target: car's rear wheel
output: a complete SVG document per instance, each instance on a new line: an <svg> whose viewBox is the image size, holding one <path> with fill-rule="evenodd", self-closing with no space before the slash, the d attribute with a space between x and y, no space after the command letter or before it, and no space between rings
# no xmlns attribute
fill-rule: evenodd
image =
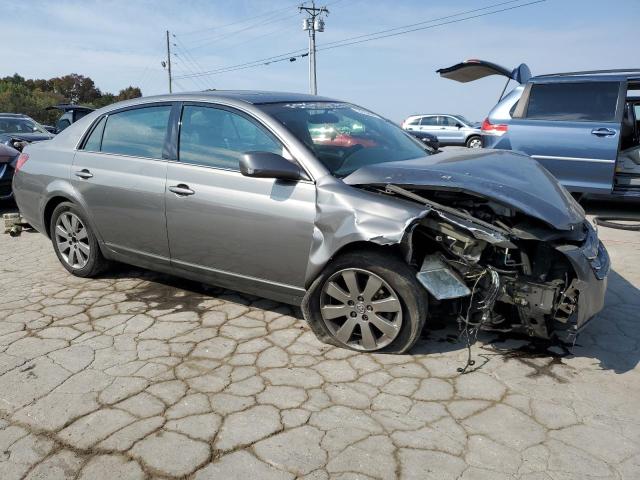
<svg viewBox="0 0 640 480"><path fill-rule="evenodd" d="M468 138L466 142L466 147L469 148L482 148L482 141L481 137L477 136L473 136L469 138Z"/></svg>
<svg viewBox="0 0 640 480"><path fill-rule="evenodd" d="M320 340L340 347L367 352L403 353L412 347L418 339L426 320L427 312L426 293L415 278L415 273L406 263L392 255L373 250L351 252L337 258L329 264L318 278L314 281L303 302L303 312L311 327Z"/></svg>
<svg viewBox="0 0 640 480"><path fill-rule="evenodd" d="M94 277L107 267L107 263L100 250L96 237L80 209L70 202L63 202L55 208L50 221L50 234L55 253L62 264L68 271L77 276L84 277Z"/></svg>

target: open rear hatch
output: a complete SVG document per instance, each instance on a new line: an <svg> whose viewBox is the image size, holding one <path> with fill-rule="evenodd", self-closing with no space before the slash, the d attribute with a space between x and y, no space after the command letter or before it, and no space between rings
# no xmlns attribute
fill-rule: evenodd
<svg viewBox="0 0 640 480"><path fill-rule="evenodd" d="M436 71L441 77L460 82L465 83L477 80L488 76L495 75L503 76L510 80L513 80L521 84L526 83L531 77L531 73L529 67L524 63L513 69L508 69L499 65L486 61L475 59L470 59L447 68L443 68Z"/></svg>

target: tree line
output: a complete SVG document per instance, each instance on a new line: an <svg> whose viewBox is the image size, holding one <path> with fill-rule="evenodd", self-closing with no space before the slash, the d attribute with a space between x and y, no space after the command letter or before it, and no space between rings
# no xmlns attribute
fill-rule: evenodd
<svg viewBox="0 0 640 480"><path fill-rule="evenodd" d="M49 79L26 79L16 73L12 76L0 78L0 113L22 113L28 115L43 124L54 124L61 113L56 110L46 110L47 107L63 103L70 103L99 108L118 101L135 98L142 96L141 88L130 86L119 91L116 95L106 92L102 92L91 78L74 73Z"/></svg>

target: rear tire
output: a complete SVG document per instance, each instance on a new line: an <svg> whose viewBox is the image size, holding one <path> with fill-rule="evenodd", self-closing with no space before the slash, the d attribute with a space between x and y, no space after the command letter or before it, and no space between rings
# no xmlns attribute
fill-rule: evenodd
<svg viewBox="0 0 640 480"><path fill-rule="evenodd" d="M312 330L321 341L340 347L365 352L392 353L403 353L409 350L419 338L426 321L428 309L427 294L415 277L416 272L392 253L372 249L346 253L333 260L311 285L303 301L302 311Z"/></svg>
<svg viewBox="0 0 640 480"><path fill-rule="evenodd" d="M466 143L466 147L469 148L482 148L482 140L480 136L472 136L467 139Z"/></svg>
<svg viewBox="0 0 640 480"><path fill-rule="evenodd" d="M89 225L83 212L74 204L70 202L62 202L53 211L50 222L50 234L54 250L59 260L66 269L75 276L86 278L95 277L109 266L102 254L96 237Z"/></svg>

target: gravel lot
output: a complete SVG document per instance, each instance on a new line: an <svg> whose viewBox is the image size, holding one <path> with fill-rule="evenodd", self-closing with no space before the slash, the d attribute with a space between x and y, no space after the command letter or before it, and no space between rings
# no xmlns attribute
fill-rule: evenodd
<svg viewBox="0 0 640 480"><path fill-rule="evenodd" d="M200 479L379 478L568 480L640 478L640 313L640 233L600 229L600 234L611 254L613 266L605 310L578 339L570 353L559 348L542 349L523 338L483 335L472 350L479 370L461 377L455 370L466 360L466 350L453 328L432 330L408 356L359 354L319 344L297 312L280 304L123 266L94 281L71 277L59 264L46 237L28 231L16 239L0 234L0 479L93 479L186 477Z"/></svg>

